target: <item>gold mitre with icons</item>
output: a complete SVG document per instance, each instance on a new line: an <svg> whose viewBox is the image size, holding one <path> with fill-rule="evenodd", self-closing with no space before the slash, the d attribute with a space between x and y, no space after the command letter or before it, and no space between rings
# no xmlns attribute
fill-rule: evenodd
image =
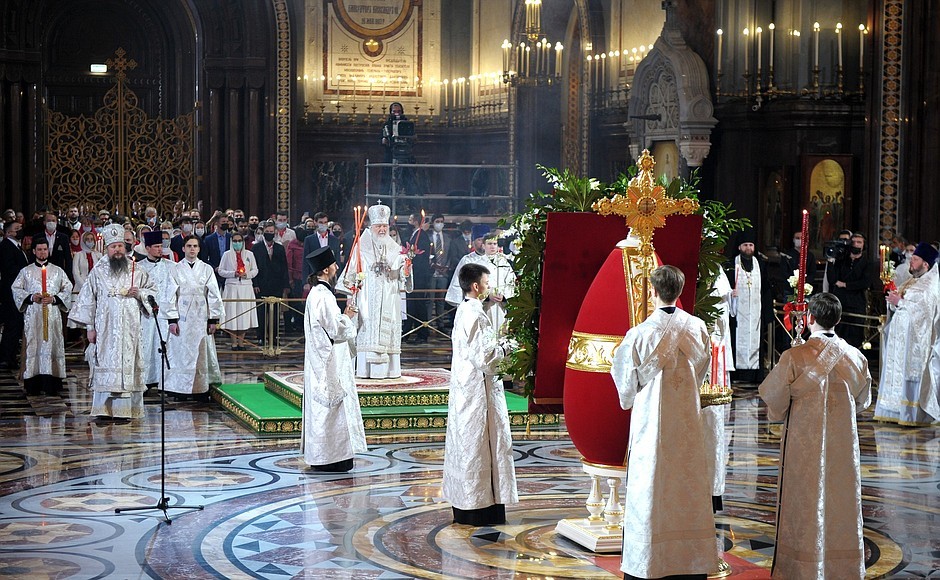
<svg viewBox="0 0 940 580"><path fill-rule="evenodd" d="M622 217L629 228L629 235L611 250L584 297L571 334L564 377L564 414L571 438L586 462L597 465L625 466L629 428L630 412L621 409L617 392L610 373L614 351L630 328L646 319L653 305L649 276L658 265L667 264L676 265L686 275L686 287L679 301L679 307L691 312L694 305L702 223L697 200L669 197L664 186L657 184L653 171L656 161L645 149L637 160L638 173L629 183L626 192L596 201L592 208L600 215Z"/></svg>

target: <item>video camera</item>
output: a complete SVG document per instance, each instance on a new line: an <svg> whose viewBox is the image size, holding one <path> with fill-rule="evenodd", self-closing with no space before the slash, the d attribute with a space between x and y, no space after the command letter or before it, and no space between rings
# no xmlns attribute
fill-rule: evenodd
<svg viewBox="0 0 940 580"><path fill-rule="evenodd" d="M826 261L834 262L849 255L852 244L851 239L837 239L823 243L823 250Z"/></svg>
<svg viewBox="0 0 940 580"><path fill-rule="evenodd" d="M412 154L412 148L416 139L414 122L406 119L390 121L391 129L390 142L393 158L398 159L410 158Z"/></svg>

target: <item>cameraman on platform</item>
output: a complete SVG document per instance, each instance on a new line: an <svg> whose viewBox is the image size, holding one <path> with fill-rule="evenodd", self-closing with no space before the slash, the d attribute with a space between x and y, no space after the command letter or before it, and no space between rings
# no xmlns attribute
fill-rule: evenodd
<svg viewBox="0 0 940 580"><path fill-rule="evenodd" d="M398 102L393 102L389 107L389 115L382 128L382 143L385 148L385 163L391 163L395 162L408 164L416 162L413 155L414 125L404 114L403 105ZM390 194L392 190L392 180L396 182L396 194L413 195L417 193L414 187L414 181L411 168L396 168L386 168L383 172L383 182L386 187L386 193Z"/></svg>
<svg viewBox="0 0 940 580"><path fill-rule="evenodd" d="M867 314L867 305L866 290L871 286L874 274L872 261L865 255L865 236L860 233L853 233L848 243L838 243L826 248L826 258L830 262L827 266L827 279L830 292L837 296L842 303L843 315L842 321L836 328L836 333L854 347L860 348L863 340L862 320L854 317L844 317L845 313L863 315Z"/></svg>

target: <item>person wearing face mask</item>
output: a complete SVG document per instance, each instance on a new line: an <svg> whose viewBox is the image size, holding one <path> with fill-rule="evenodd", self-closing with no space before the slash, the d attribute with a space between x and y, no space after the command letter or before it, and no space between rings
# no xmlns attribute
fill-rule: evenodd
<svg viewBox="0 0 940 580"><path fill-rule="evenodd" d="M159 233L161 234L162 255L164 258L173 262L178 262L181 256L172 251L170 244L171 240L169 231L165 230L161 230Z"/></svg>
<svg viewBox="0 0 940 580"><path fill-rule="evenodd" d="M81 233L79 229L74 229L69 235L69 245L70 257L75 257L73 256L81 251Z"/></svg>
<svg viewBox="0 0 940 580"><path fill-rule="evenodd" d="M159 225L159 221L156 208L148 206L145 211L145 224L149 226L152 230L157 229Z"/></svg>
<svg viewBox="0 0 940 580"><path fill-rule="evenodd" d="M276 230L275 235L275 242L280 244L286 248L289 243L296 238L296 234L293 229L289 227L288 215L285 213L276 213L275 226Z"/></svg>
<svg viewBox="0 0 940 580"><path fill-rule="evenodd" d="M864 331L861 320L850 315L863 315L867 313L867 299L866 292L875 280L876 273L874 263L864 254L866 238L862 233L855 233L851 236L849 250L846 256L837 260L828 270L829 291L839 299L843 307L843 315L842 320L836 330L837 334L854 347L860 348L864 338Z"/></svg>
<svg viewBox="0 0 940 580"><path fill-rule="evenodd" d="M256 298L277 297L285 299L289 297L290 285L288 266L285 247L275 241L276 227L273 222L267 221L263 227L263 242L255 243L252 248L258 267L258 274L254 279L254 292ZM266 315L266 305L260 304L258 308L258 335L259 341L263 340L267 320ZM274 323L274 335L270 338L277 339L279 325Z"/></svg>
<svg viewBox="0 0 940 580"><path fill-rule="evenodd" d="M71 256L69 237L64 233L58 231L58 217L53 213L45 213L43 217L44 226L44 230L41 234L37 234L34 238L41 237L47 241L49 254L49 261L65 271L71 281Z"/></svg>
<svg viewBox="0 0 940 580"><path fill-rule="evenodd" d="M27 256L21 248L20 238L23 225L17 221L8 221L4 223L4 238L0 243L0 320L3 324L3 331L0 337L0 369L13 369L18 368L16 356L20 351L19 342L22 335L23 325L23 316L13 299L12 290L12 284L21 270L28 265Z"/></svg>
<svg viewBox="0 0 940 580"><path fill-rule="evenodd" d="M211 266L216 272L221 261L221 257L230 247L231 238L230 227L231 223L229 217L223 213L216 216L216 231L204 237L200 258ZM225 279L217 275L217 283L220 288L224 289Z"/></svg>
<svg viewBox="0 0 940 580"><path fill-rule="evenodd" d="M353 455L367 451L363 422L356 389L351 350L356 338L356 309L349 304L342 313L333 292L338 270L335 258L328 246L316 249L304 258L311 263L304 269L312 271L311 281L314 285L305 302L304 327L305 340L303 418L301 452L311 471L346 472L354 467Z"/></svg>
<svg viewBox="0 0 940 580"><path fill-rule="evenodd" d="M206 228L205 223L199 220L193 220L193 235L195 235L201 239L205 238L206 232Z"/></svg>
<svg viewBox="0 0 940 580"><path fill-rule="evenodd" d="M221 377L214 336L217 326L224 315L222 295L216 280L216 270L199 259L201 240L191 235L184 243L184 258L173 266L174 278L178 286L176 301L178 324L170 324L167 351L170 369L166 371L165 389L183 399L191 397L201 401L207 401L210 385L221 383Z"/></svg>
<svg viewBox="0 0 940 580"><path fill-rule="evenodd" d="M232 247L222 257L218 272L226 281L223 296L225 313L222 328L232 334L233 351L245 350L248 345L245 336L248 330L258 327L257 310L254 303L253 279L257 276L259 271L254 253L246 248L244 238L239 232L232 235Z"/></svg>
<svg viewBox="0 0 940 580"><path fill-rule="evenodd" d="M128 259L139 261L143 261L146 257L145 253L140 253L136 251L136 239L133 231L129 230L125 230L124 235L125 253Z"/></svg>
<svg viewBox="0 0 940 580"><path fill-rule="evenodd" d="M323 212L316 212L312 219L316 229L313 231L308 231L304 240L303 253L304 256L311 254L315 250L324 247L329 247L337 261L337 266L341 271L345 264L342 258L341 245L340 239L332 235L328 228L329 218L327 214ZM312 286L308 279L312 273L309 262L304 260L302 276L303 285L304 292L309 292Z"/></svg>
<svg viewBox="0 0 940 580"><path fill-rule="evenodd" d="M429 234L430 242L430 255L429 260L432 274L431 279L431 315L436 319L435 324L438 329L446 332L449 327L446 312L447 306L445 297L453 272L451 268L452 258L450 254L454 248L450 236L444 233L445 217L440 214L435 214L432 218L431 230Z"/></svg>
<svg viewBox="0 0 940 580"><path fill-rule="evenodd" d="M179 220L179 225L180 231L178 235L171 237L170 244L170 249L178 256L182 256L184 239L190 235L193 235L194 229L192 219L188 216L182 216Z"/></svg>
<svg viewBox="0 0 940 580"><path fill-rule="evenodd" d="M482 298L484 311L489 319L492 327L498 331L502 329L505 319L505 299L515 295L515 276L512 265L499 248L497 233L484 224L479 224L473 227L473 233L474 239L482 239L481 253L473 252L464 256L460 261L445 297L445 301L457 307L462 300L462 290L460 286L459 272L464 265L472 263L483 265L489 273L489 292Z"/></svg>

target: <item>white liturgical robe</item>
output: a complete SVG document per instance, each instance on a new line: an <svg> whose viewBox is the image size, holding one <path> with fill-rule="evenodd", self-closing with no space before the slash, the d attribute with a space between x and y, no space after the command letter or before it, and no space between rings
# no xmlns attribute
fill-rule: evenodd
<svg viewBox="0 0 940 580"><path fill-rule="evenodd" d="M710 362L710 340L704 322L677 308L672 315L658 308L642 323L630 329L615 352L611 372L619 394L622 408L632 410L630 428L623 534L622 571L641 578L658 578L669 575L710 573L717 570L716 533L711 507L712 482L707 467L699 389L705 378Z"/></svg>
<svg viewBox="0 0 940 580"><path fill-rule="evenodd" d="M354 302L358 310L358 325L356 343L357 356L356 377L378 379L401 377L400 353L402 329L400 291L410 293L413 289L413 278L406 275L405 261L399 245L387 235L379 237L368 229L361 234L358 246L354 246L337 290L345 294L353 294L357 285L362 284L355 294Z"/></svg>
<svg viewBox="0 0 940 580"><path fill-rule="evenodd" d="M737 297L732 301L733 306L730 314L736 318L736 330L734 360L735 367L739 370L760 369L760 357L761 293L761 273L759 261L756 257L752 260L753 266L749 273L741 264L741 255L737 255L734 261L734 275L735 283L734 287L737 291Z"/></svg>
<svg viewBox="0 0 940 580"><path fill-rule="evenodd" d="M308 465L325 465L351 459L355 454L367 452L364 428L356 387L350 346L356 339L355 323L341 312L331 288L320 281L313 286L307 298L304 317L305 341L303 415L301 449L304 460Z"/></svg>
<svg viewBox="0 0 940 580"><path fill-rule="evenodd" d="M443 472L443 498L460 510L477 510L497 504L510 504L519 502L512 452L512 442L507 404L502 382L496 379L496 365L503 354L497 343L497 336L478 299L467 299L459 305L456 311L452 336L453 349Z"/></svg>
<svg viewBox="0 0 940 580"><path fill-rule="evenodd" d="M871 397L871 379L866 358L856 349L837 336L827 337L821 332L814 332L805 344L786 350L759 388L760 395L767 405L769 421L783 421L779 467L776 545L772 577L782 579L862 579L865 575L862 526L859 443L855 415L869 406Z"/></svg>
<svg viewBox="0 0 940 580"><path fill-rule="evenodd" d="M490 294L499 294L506 298L515 297L515 289L516 277L509 259L503 254L499 252L492 255L483 255L472 252L460 259L445 297L446 302L456 306L463 301L463 293L459 283L459 271L465 265L471 263L483 265L489 272L489 282ZM505 301L495 301L490 298L483 302L484 311L489 319L493 328L498 331L502 331L505 320Z"/></svg>
<svg viewBox="0 0 940 580"><path fill-rule="evenodd" d="M177 318L176 301L177 285L172 271L175 265L174 261L161 258L155 262L148 259L139 261L137 267L147 271L154 284L156 292L155 298L159 308L158 316L151 315L143 317L141 324L142 329L141 348L144 365L143 378L145 385L158 384L161 378L162 355L159 351L160 341L157 326L158 322L164 340L169 341L168 320Z"/></svg>
<svg viewBox="0 0 940 580"><path fill-rule="evenodd" d="M170 337L168 341L168 355L170 367L166 372L165 389L170 392L185 394L202 394L208 391L210 384L220 384L221 378L214 339L207 331L209 320L219 321L224 314L221 293L212 267L197 258L191 267L189 260L185 258L179 262L173 264L175 280L178 286L176 301L179 318L179 335Z"/></svg>
<svg viewBox="0 0 940 580"><path fill-rule="evenodd" d="M876 420L893 422L908 426L925 426L940 419L940 279L935 266L917 278L909 278L898 290L902 296L889 321L884 342L882 367L874 416Z"/></svg>
<svg viewBox="0 0 940 580"><path fill-rule="evenodd" d="M91 271L70 312L69 319L96 331L97 338L89 353L93 397L91 415L125 418L136 418L143 415L143 392L145 388L142 378L144 363L141 353L141 317L150 313L147 297L155 295L155 288L146 271L127 260L127 269L119 273L112 272L108 256L104 255ZM133 282L138 289L137 298L126 295Z"/></svg>
<svg viewBox="0 0 940 580"><path fill-rule="evenodd" d="M706 447L708 452L706 456L709 473L713 474L712 496L723 496L725 489L726 469L730 439L726 434L725 427L730 417L730 405L715 405L702 408ZM722 376L708 378L712 384L730 385L730 371L734 370L729 317L732 289L730 283L724 274L720 272L713 285L712 295L720 299L716 307L720 313L713 326L711 339L719 348L719 367Z"/></svg>
<svg viewBox="0 0 940 580"><path fill-rule="evenodd" d="M23 379L28 379L38 375L48 375L64 379L66 375L64 337L62 330L62 316L70 307L72 295L72 285L63 269L51 263L46 264L46 292L57 299L55 303L44 306L32 301L32 295L43 292L42 281L42 269L34 262L21 270L14 281L12 287L14 302L24 314L25 357ZM46 313L46 339L43 333L43 311L45 307Z"/></svg>

